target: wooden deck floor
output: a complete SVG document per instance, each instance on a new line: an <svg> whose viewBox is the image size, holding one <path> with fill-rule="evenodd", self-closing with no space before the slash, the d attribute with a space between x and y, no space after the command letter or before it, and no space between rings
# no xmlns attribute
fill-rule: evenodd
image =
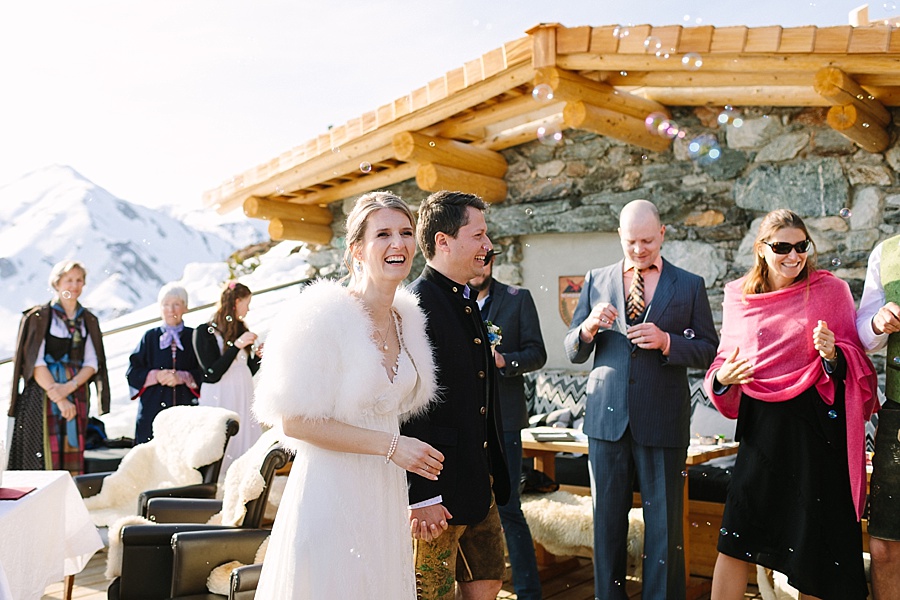
<svg viewBox="0 0 900 600"><path fill-rule="evenodd" d="M578 559L577 566L573 569L543 581L544 598L550 600L593 600L593 578L591 562L586 559ZM95 555L82 572L75 577L75 585L72 596L73 600L105 600L107 587L109 583L104 576L106 561L106 551L101 551ZM63 583L57 583L48 587L42 600L63 600ZM641 588L639 582L628 580L626 589L631 599L639 599ZM497 596L498 600L516 600L511 584L505 583L502 592ZM761 599L755 590L752 586L745 599ZM696 600L709 600L709 594L697 598Z"/></svg>

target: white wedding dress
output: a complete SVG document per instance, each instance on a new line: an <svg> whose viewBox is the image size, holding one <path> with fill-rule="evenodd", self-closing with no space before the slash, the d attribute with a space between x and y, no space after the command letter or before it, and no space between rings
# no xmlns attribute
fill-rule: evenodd
<svg viewBox="0 0 900 600"><path fill-rule="evenodd" d="M357 598L384 600L411 600L416 597L411 537L409 531L407 508L408 501L406 471L381 456L330 451L298 441L298 449L275 522L256 595L257 600L321 600ZM361 404L362 408L350 424L368 429L397 433L400 402L412 392L417 380L414 366L405 348L399 356L393 383L382 368L381 382ZM353 377L353 373L333 373L334 377Z"/></svg>
<svg viewBox="0 0 900 600"><path fill-rule="evenodd" d="M221 469L222 478L233 461L243 455L259 438L262 432L261 427L251 412L251 404L254 392L253 377L248 365L248 348L240 349L234 360L218 382L212 383L203 383L200 390L200 405L221 407L236 412L239 417L239 427L237 435L229 440ZM220 352L224 352L224 340L217 331L215 335Z"/></svg>

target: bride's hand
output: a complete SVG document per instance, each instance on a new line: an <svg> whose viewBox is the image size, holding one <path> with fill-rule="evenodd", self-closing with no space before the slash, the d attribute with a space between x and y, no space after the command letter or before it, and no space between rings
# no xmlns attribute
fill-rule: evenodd
<svg viewBox="0 0 900 600"><path fill-rule="evenodd" d="M391 457L392 461L403 469L431 480L437 480L442 467L444 458L443 454L428 444L417 439L405 436L400 436L395 450Z"/></svg>

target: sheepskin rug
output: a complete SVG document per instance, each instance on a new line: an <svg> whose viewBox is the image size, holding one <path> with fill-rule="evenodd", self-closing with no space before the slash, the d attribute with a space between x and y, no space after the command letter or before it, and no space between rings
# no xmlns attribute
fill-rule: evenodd
<svg viewBox="0 0 900 600"><path fill-rule="evenodd" d="M238 458L229 466L224 479L224 485L220 486L221 496L223 503L222 510L210 519L209 524L219 524L231 526L240 526L246 513L246 504L260 496L265 487L265 481L260 473L260 469L268 453L272 447L283 441L284 434L279 427L264 432L251 448Z"/></svg>
<svg viewBox="0 0 900 600"><path fill-rule="evenodd" d="M563 491L557 491L546 494L527 494L522 496L522 508L534 540L539 543L548 551L555 555L593 557L593 530L592 501L591 496L582 496ZM641 577L644 530L642 508L633 508L629 513L628 550L628 572L636 578Z"/></svg>
<svg viewBox="0 0 900 600"><path fill-rule="evenodd" d="M230 561L217 567L212 570L207 580L207 588L210 593L228 596L230 592L230 582L232 571L246 565L238 561ZM253 564L261 564L265 556L270 538L267 537L262 543L256 552Z"/></svg>
<svg viewBox="0 0 900 600"><path fill-rule="evenodd" d="M230 419L239 420L237 413L222 408L203 406L175 406L162 411L155 419L153 425L154 438L149 442L134 447L125 456L116 472L104 479L99 494L83 499L97 527L109 526L123 517L135 514L140 493L145 490L181 486L202 483L202 476L197 469L222 458L226 441L225 424Z"/></svg>

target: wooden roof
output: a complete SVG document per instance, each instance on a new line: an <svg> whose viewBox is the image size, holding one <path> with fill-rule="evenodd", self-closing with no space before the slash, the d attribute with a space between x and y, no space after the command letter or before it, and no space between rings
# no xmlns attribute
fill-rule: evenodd
<svg viewBox="0 0 900 600"><path fill-rule="evenodd" d="M666 150L671 140L648 131L643 120L653 112L667 114L671 106L831 106L827 122L868 151L882 151L888 142L891 119L885 107L900 106L900 29L883 24L861 26L799 27L630 26L626 31L615 25L568 28L557 24L541 24L528 31L528 35L487 53L392 102L364 114L239 175L203 195L205 203L224 213L242 205L249 216L270 219L273 238L296 238L323 243L330 239L330 211L321 208L329 203L415 177L420 188L430 191L450 187L478 193L491 202L505 199L505 160L497 151L534 140L539 128L549 123L596 132L656 151ZM553 96L542 101L532 98L533 89L540 85Z"/></svg>

